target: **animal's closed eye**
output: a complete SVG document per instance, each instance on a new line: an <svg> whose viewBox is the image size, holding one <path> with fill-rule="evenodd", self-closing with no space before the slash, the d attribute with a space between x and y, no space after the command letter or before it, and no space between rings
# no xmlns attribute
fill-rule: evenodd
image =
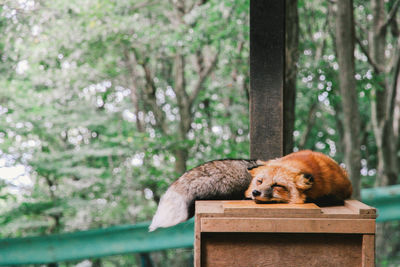
<svg viewBox="0 0 400 267"><path fill-rule="evenodd" d="M262 179L257 179L256 182L257 185L261 185L263 181Z"/></svg>
<svg viewBox="0 0 400 267"><path fill-rule="evenodd" d="M276 187L287 188L285 186L278 184L274 184L270 187Z"/></svg>

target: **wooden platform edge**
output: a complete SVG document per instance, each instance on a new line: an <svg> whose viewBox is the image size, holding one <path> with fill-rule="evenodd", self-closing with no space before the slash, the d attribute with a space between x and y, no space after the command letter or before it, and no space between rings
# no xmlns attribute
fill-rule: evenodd
<svg viewBox="0 0 400 267"><path fill-rule="evenodd" d="M200 228L201 232L255 232L288 233L340 233L363 234L375 234L375 219L342 219L320 218L247 218L229 217L219 218L205 217L200 219Z"/></svg>
<svg viewBox="0 0 400 267"><path fill-rule="evenodd" d="M359 214L376 214L376 209L361 202L357 200L346 200L345 203L345 207L349 208L350 209Z"/></svg>
<svg viewBox="0 0 400 267"><path fill-rule="evenodd" d="M251 200L245 200L231 201L223 200L215 201L196 201L196 214L202 214L203 216L214 217L264 217L301 218L324 218L361 219L375 219L377 216L376 209L356 200L346 200L344 205L334 206L320 207L313 203L297 204L257 204Z"/></svg>

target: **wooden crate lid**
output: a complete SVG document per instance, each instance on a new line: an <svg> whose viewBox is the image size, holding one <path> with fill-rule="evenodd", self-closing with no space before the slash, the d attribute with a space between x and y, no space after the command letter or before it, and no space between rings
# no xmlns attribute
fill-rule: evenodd
<svg viewBox="0 0 400 267"><path fill-rule="evenodd" d="M299 204L257 204L251 200L243 200L239 201L196 201L196 214L200 214L205 216L232 217L250 217L291 218L337 218L372 219L376 219L376 209L366 205L356 200L346 200L343 206L320 207L313 203Z"/></svg>

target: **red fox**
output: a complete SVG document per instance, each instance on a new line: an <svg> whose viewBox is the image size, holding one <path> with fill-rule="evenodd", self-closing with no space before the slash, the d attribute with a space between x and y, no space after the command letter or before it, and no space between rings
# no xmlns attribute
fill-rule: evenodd
<svg viewBox="0 0 400 267"><path fill-rule="evenodd" d="M352 186L346 171L342 168L331 158L321 153L308 150L304 150L290 154L281 158L265 162L265 165L249 170L253 178L248 189L245 191L245 197L253 199L257 202L272 202L295 203L314 202L322 204L332 204L343 203L343 201L351 196L352 192Z"/></svg>
<svg viewBox="0 0 400 267"><path fill-rule="evenodd" d="M321 153L306 150L290 154L282 158L268 161L252 160L217 160L206 163L190 170L185 173L171 185L161 199L148 231L153 231L158 228L172 226L188 219L194 215L194 200L233 200L247 198L253 199L258 203L271 202L294 203L315 202L323 204L325 200L330 204L336 204L351 196L352 187L345 171L332 159Z"/></svg>

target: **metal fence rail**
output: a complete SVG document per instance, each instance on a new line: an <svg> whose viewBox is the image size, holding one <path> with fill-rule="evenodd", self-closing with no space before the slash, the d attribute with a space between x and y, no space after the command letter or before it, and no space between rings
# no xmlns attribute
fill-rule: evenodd
<svg viewBox="0 0 400 267"><path fill-rule="evenodd" d="M362 201L368 205L372 206L377 208L378 214L377 222L383 222L387 221L400 220L400 185L394 185L394 186L366 189L361 190L361 197Z"/></svg>
<svg viewBox="0 0 400 267"><path fill-rule="evenodd" d="M153 232L148 232L148 223L142 223L134 225L129 225L117 226L101 229L37 237L16 238L0 240L0 265L4 266L28 264L36 264L77 260L89 258L98 258L106 256L131 253L140 253L177 248L188 248L193 246L194 236L194 220L193 219L170 228L160 229ZM377 220L379 222L395 220L400 220L400 185L381 188L363 189L361 194L363 202L377 208L379 216Z"/></svg>
<svg viewBox="0 0 400 267"><path fill-rule="evenodd" d="M192 247L194 239L193 233L194 225L193 219L173 227L161 229L154 232L148 232L149 223L142 223L134 225L130 225L116 226L103 229L92 230L38 237L33 237L6 239L0 240L0 265L5 266L27 264L35 264L68 261L90 258L98 258L106 256L131 253L138 253L155 251L176 248Z"/></svg>

